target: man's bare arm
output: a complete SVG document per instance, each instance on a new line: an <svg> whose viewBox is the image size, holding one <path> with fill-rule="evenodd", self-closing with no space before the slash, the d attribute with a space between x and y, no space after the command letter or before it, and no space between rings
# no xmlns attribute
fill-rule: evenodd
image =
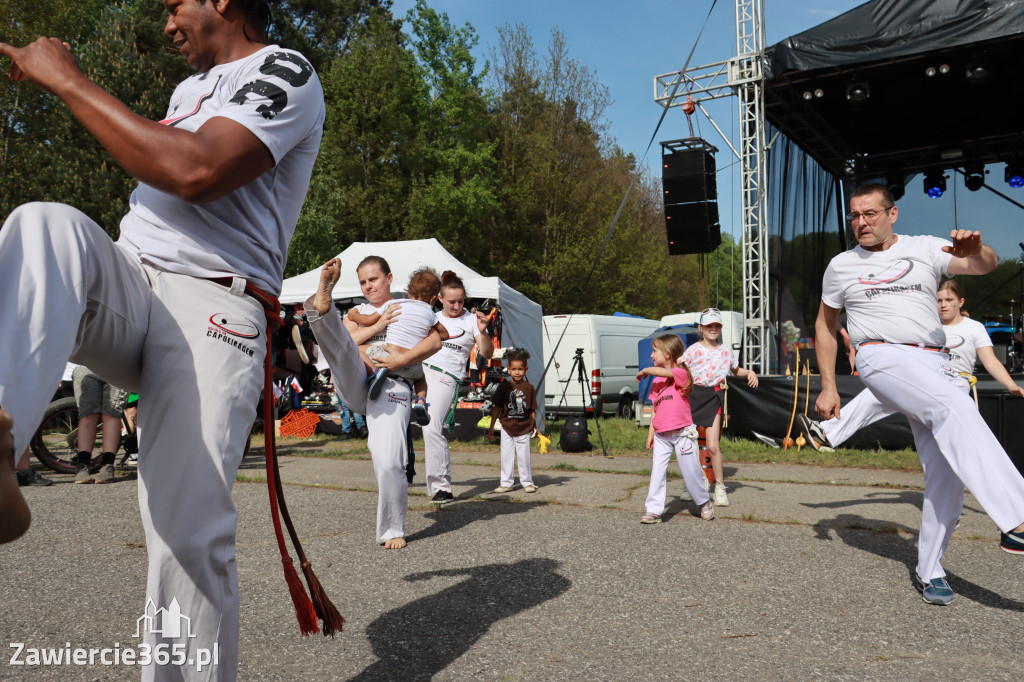
<svg viewBox="0 0 1024 682"><path fill-rule="evenodd" d="M815 325L815 350L822 388L815 405L816 412L825 419L840 416L840 401L836 386L835 371L838 344L836 338L836 329L840 310L828 306L821 302Z"/></svg>

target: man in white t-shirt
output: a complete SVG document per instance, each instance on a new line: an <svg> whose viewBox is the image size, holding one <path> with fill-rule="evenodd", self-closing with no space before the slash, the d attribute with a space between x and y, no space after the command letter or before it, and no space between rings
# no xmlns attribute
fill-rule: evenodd
<svg viewBox="0 0 1024 682"><path fill-rule="evenodd" d="M953 229L950 242L933 237L897 235L892 231L899 214L890 192L884 185L872 184L857 189L851 197L849 221L860 244L832 259L823 278L821 305L816 323L816 351L823 389L816 402L816 411L824 418L840 417L840 401L835 382L836 326L841 308L847 310L850 341L858 348L857 369L865 386L885 408L904 413L909 419L926 478L916 576L923 599L930 604L948 605L954 596L940 564L961 511L963 486L967 487L1002 531L1000 547L1011 553L1024 554L1024 477L1018 472L968 396L957 383L960 378L952 368L934 295L942 275L981 275L992 271L998 263L993 249L982 243L980 232Z"/></svg>
<svg viewBox="0 0 1024 682"><path fill-rule="evenodd" d="M82 74L67 44L43 37L21 49L0 42L0 55L11 59L11 77L28 80L59 98L123 169L139 180L116 245L94 221L67 205L36 203L16 208L0 231L0 309L8 323L0 331L0 402L14 417L14 448L25 448L69 356L107 381L143 395L138 424L140 446L139 499L149 558L146 613L176 607L191 622L191 636L178 638L148 628L143 641L153 650L175 651L174 661L205 661L216 648L215 663L200 671L188 663L144 666L143 679L236 679L238 644L238 587L235 553L237 517L230 493L263 384L263 364L267 349L265 308L280 290L285 259L319 147L325 115L322 88L311 66L300 54L266 43L267 0L164 0L169 13L165 33L196 73L177 86L163 121L144 120Z"/></svg>

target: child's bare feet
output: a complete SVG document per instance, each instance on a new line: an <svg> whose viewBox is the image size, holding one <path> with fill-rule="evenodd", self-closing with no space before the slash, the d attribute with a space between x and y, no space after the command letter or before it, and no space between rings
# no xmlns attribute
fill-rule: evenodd
<svg viewBox="0 0 1024 682"><path fill-rule="evenodd" d="M404 537L397 537L387 540L384 544L384 549L388 550L393 549L400 549L406 547L407 543Z"/></svg>
<svg viewBox="0 0 1024 682"><path fill-rule="evenodd" d="M0 544L12 541L23 535L30 525L30 512L20 490L15 472L15 461L12 429L13 423L10 414L0 408Z"/></svg>
<svg viewBox="0 0 1024 682"><path fill-rule="evenodd" d="M341 262L339 258L335 258L326 262L322 268L320 280L317 291L312 298L312 304L315 310L321 315L326 314L333 306L332 292L334 287L340 279L340 272Z"/></svg>

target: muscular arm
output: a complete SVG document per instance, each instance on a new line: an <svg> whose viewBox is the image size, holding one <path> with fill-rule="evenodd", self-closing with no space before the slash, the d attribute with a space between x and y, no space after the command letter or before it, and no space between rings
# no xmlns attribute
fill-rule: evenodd
<svg viewBox="0 0 1024 682"><path fill-rule="evenodd" d="M87 78L80 70L76 59L65 45L55 38L40 38L21 49L0 42L0 54L12 60L10 75L17 80L29 79L39 87L61 99L77 119L128 174L145 183L190 203L205 203L221 197L251 182L273 166L273 157L265 145L245 127L227 118L217 117L211 119L194 133L148 120L134 113L120 101Z"/></svg>
<svg viewBox="0 0 1024 682"><path fill-rule="evenodd" d="M816 412L825 419L840 416L840 401L836 386L835 371L838 344L836 340L836 332L839 310L826 305L822 301L815 325L815 349L817 362L821 378L822 387L815 406Z"/></svg>
<svg viewBox="0 0 1024 682"><path fill-rule="evenodd" d="M1003 364L997 359L991 346L977 348L977 356L988 373L1012 394L1020 397L1024 397L1024 388L1016 384L1007 371Z"/></svg>

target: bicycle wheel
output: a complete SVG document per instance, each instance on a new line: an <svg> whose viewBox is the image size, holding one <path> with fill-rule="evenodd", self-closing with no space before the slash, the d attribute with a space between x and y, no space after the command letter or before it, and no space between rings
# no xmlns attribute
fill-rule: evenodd
<svg viewBox="0 0 1024 682"><path fill-rule="evenodd" d="M45 413L41 424L31 440L30 445L33 453L39 461L52 470L59 473L74 474L76 470L76 464L79 415L75 398L65 398L51 402ZM90 470L94 472L99 470L101 458L98 454L90 463ZM96 446L101 445L103 428L99 428L96 439ZM93 451L97 452L101 449L94 446Z"/></svg>

